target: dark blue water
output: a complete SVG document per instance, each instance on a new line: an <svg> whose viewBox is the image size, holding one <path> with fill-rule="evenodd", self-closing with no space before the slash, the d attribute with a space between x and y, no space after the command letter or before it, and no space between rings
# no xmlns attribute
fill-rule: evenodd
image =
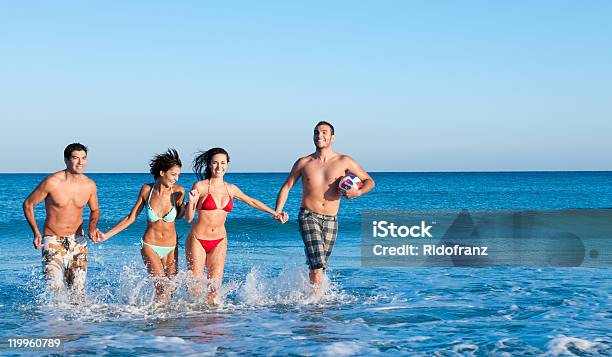
<svg viewBox="0 0 612 357"><path fill-rule="evenodd" d="M330 288L318 303L309 298L302 243L295 223L300 203L300 186L293 187L286 208L292 220L283 226L267 215L238 202L228 221L228 254L224 284L224 304L212 308L192 301L180 292L168 306L153 305L153 289L142 264L138 242L146 225L144 214L134 225L104 244L90 246L87 303L75 307L47 296L42 288L40 253L31 247L31 234L21 212L21 202L45 175L0 175L0 225L1 283L0 330L2 335L61 336L66 340L65 351L71 353L142 354L146 353L195 354L235 353L328 355L417 354L552 354L602 355L612 353L612 303L612 275L609 268L364 268L360 267L359 212L366 208L479 208L612 208L612 172L525 173L374 173L377 186L370 194L351 201L344 200L339 214L340 232L330 263ZM107 230L130 211L142 183L151 180L148 174L90 174L98 186L101 211L100 229ZM272 206L285 174L227 174L226 180L239 186L246 193ZM190 227L182 219L176 224L182 241ZM185 173L179 183L189 188L196 178ZM41 224L45 214L41 204L35 211ZM184 248L180 247L180 269L185 270ZM184 274L180 274L176 284L184 284Z"/></svg>

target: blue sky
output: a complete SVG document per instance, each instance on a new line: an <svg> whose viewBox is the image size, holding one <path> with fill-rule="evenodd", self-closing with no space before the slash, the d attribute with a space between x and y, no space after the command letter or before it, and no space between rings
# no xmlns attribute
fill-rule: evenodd
<svg viewBox="0 0 612 357"><path fill-rule="evenodd" d="M529 1L498 2L462 1L276 1L192 2L130 1L46 2L4 1L0 15L0 111L2 122L0 172L47 172L63 168L62 151L66 144L79 140L90 147L90 172L145 172L151 155L174 146L189 163L197 150L221 145L230 151L233 171L288 171L295 159L312 151L311 129L318 120L329 120L337 126L336 150L350 154L369 171L502 171L525 170L612 170L612 43L611 2Z"/></svg>

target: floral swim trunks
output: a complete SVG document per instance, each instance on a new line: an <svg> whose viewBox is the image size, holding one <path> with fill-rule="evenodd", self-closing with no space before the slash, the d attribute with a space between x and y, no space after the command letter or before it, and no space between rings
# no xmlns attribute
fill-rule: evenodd
<svg viewBox="0 0 612 357"><path fill-rule="evenodd" d="M43 245L42 252L42 257L43 271L46 276L50 286L54 290L59 290L65 285L77 292L82 293L84 292L86 274L87 268L87 242L84 235L77 235L73 234L71 235L58 237L54 236L44 236L42 240Z"/></svg>

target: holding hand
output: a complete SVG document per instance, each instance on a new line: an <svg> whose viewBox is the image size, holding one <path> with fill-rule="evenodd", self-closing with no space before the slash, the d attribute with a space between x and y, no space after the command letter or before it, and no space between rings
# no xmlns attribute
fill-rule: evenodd
<svg viewBox="0 0 612 357"><path fill-rule="evenodd" d="M88 235L89 239L93 242L96 242L96 238L99 231L99 229L97 228L92 229L94 230L90 229L88 231Z"/></svg>
<svg viewBox="0 0 612 357"><path fill-rule="evenodd" d="M188 194L188 203L191 205L196 203L198 198L199 198L199 191L196 189L192 189Z"/></svg>
<svg viewBox="0 0 612 357"><path fill-rule="evenodd" d="M108 239L108 238L105 233L104 233L98 229L97 228L94 236L93 239L92 239L94 243L99 243L103 242Z"/></svg>
<svg viewBox="0 0 612 357"><path fill-rule="evenodd" d="M351 185L350 189L347 189L349 190L340 187L339 186L338 191L340 194L348 199L351 199L356 197L359 196L359 192L358 194L359 189L354 185Z"/></svg>
<svg viewBox="0 0 612 357"><path fill-rule="evenodd" d="M357 197L361 195L361 194L358 189L352 189L348 191L343 191L343 195L348 199L352 199Z"/></svg>
<svg viewBox="0 0 612 357"><path fill-rule="evenodd" d="M274 215L275 220L281 221L279 222L282 224L283 224L287 222L289 218L288 214L285 212L276 212L275 217Z"/></svg>
<svg viewBox="0 0 612 357"><path fill-rule="evenodd" d="M348 170L344 173L348 175L340 179L340 182L338 187L338 191L340 195L344 196L348 199L352 199L361 195L360 189L363 185L361 181L358 176L351 174Z"/></svg>
<svg viewBox="0 0 612 357"><path fill-rule="evenodd" d="M39 249L43 246L42 243L42 239L41 235L36 235L33 239L33 244L34 248L38 250Z"/></svg>

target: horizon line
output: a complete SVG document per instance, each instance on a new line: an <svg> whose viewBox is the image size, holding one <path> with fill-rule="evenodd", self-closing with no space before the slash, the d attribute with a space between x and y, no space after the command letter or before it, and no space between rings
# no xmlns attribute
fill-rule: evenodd
<svg viewBox="0 0 612 357"><path fill-rule="evenodd" d="M375 171L368 171L368 173L539 173L537 172L546 173L583 172L585 173L594 172L612 172L612 169L608 170L477 170L455 171ZM85 175L90 174L151 174L147 171L127 171L117 172L95 171L90 172L86 172ZM272 173L276 174L283 173L289 174L289 171L250 171L246 172L240 171L226 173L229 174L267 174ZM0 172L0 175L15 174L50 174L59 171L54 171L50 172ZM186 172L180 174L195 174L192 172Z"/></svg>

